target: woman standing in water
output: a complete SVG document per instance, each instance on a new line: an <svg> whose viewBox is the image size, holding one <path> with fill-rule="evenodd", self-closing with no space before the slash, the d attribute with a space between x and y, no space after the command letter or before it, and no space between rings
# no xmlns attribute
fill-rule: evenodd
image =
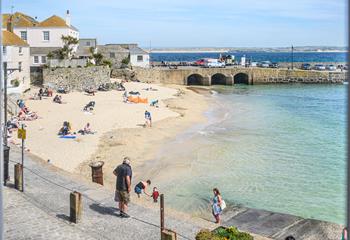
<svg viewBox="0 0 350 240"><path fill-rule="evenodd" d="M212 213L215 218L217 224L218 223L219 225L220 221L220 215L222 212L221 203L222 205L222 198L220 193L218 189L216 188L214 188L213 191L214 194L212 208Z"/></svg>

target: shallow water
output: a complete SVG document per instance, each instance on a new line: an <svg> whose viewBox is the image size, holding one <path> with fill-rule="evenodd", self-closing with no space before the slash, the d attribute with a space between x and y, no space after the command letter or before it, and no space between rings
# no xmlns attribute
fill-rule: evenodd
<svg viewBox="0 0 350 240"><path fill-rule="evenodd" d="M199 125L177 136L176 140L166 145L159 154L156 168L175 169L167 174L160 174L154 177L161 183L158 187L166 194L166 203L177 210L195 213L207 211L212 187L218 187L225 201L232 204L292 214L304 217L330 221L343 224L345 220L345 177L346 172L345 153L346 121L345 117L346 97L346 87L342 85L269 85L267 86L251 86L213 87L218 93L213 96L214 107L206 113L209 120L206 125Z"/></svg>

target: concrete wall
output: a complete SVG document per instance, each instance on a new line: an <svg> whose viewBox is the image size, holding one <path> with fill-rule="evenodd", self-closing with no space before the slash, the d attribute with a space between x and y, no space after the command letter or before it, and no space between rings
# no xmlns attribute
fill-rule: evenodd
<svg viewBox="0 0 350 240"><path fill-rule="evenodd" d="M43 70L43 84L48 85L54 88L63 87L67 87L74 90L82 91L90 87L96 88L102 83L110 83L110 68L102 66L93 66L95 67L79 68L58 68L56 69L52 68L48 68Z"/></svg>
<svg viewBox="0 0 350 240"><path fill-rule="evenodd" d="M156 68L152 69L134 68L137 75L137 79L144 82L148 82L172 84L178 84L182 85L187 84L188 77L193 74L198 74L203 77L204 81L203 85L211 85L211 77L215 74L219 73L227 76L227 84L234 82L234 77L239 73L244 73L248 75L249 84L258 84L281 83L342 83L346 78L347 73L343 72L312 71L297 70L277 69L246 68L210 68L212 69L201 68L166 69Z"/></svg>

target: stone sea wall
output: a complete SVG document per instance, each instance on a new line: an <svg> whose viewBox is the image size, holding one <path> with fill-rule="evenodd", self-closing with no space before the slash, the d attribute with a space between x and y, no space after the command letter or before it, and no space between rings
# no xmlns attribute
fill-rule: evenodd
<svg viewBox="0 0 350 240"><path fill-rule="evenodd" d="M235 82L236 77L240 73L246 74L250 85L251 84L266 84L289 83L312 83L335 84L342 84L347 78L347 72L310 71L306 70L271 69L255 68L239 68L183 68L175 69L153 68L149 69L139 68L135 68L136 76L137 79L143 82L173 84L186 85L188 77L192 75L196 75L203 79L203 85L211 85L211 80L213 76L219 74L225 76L228 80L227 82L229 85Z"/></svg>
<svg viewBox="0 0 350 240"><path fill-rule="evenodd" d="M48 85L54 88L63 87L67 87L72 90L82 91L90 87L97 88L99 84L106 83L110 83L110 68L105 66L92 66L94 67L72 68L51 68L43 69L43 84Z"/></svg>

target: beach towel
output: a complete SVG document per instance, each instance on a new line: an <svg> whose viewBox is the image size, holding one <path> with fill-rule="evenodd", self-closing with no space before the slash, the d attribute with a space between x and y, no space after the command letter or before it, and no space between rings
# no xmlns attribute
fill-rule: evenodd
<svg viewBox="0 0 350 240"><path fill-rule="evenodd" d="M69 139L74 139L77 137L73 135L64 135L66 136L61 136L58 138Z"/></svg>

